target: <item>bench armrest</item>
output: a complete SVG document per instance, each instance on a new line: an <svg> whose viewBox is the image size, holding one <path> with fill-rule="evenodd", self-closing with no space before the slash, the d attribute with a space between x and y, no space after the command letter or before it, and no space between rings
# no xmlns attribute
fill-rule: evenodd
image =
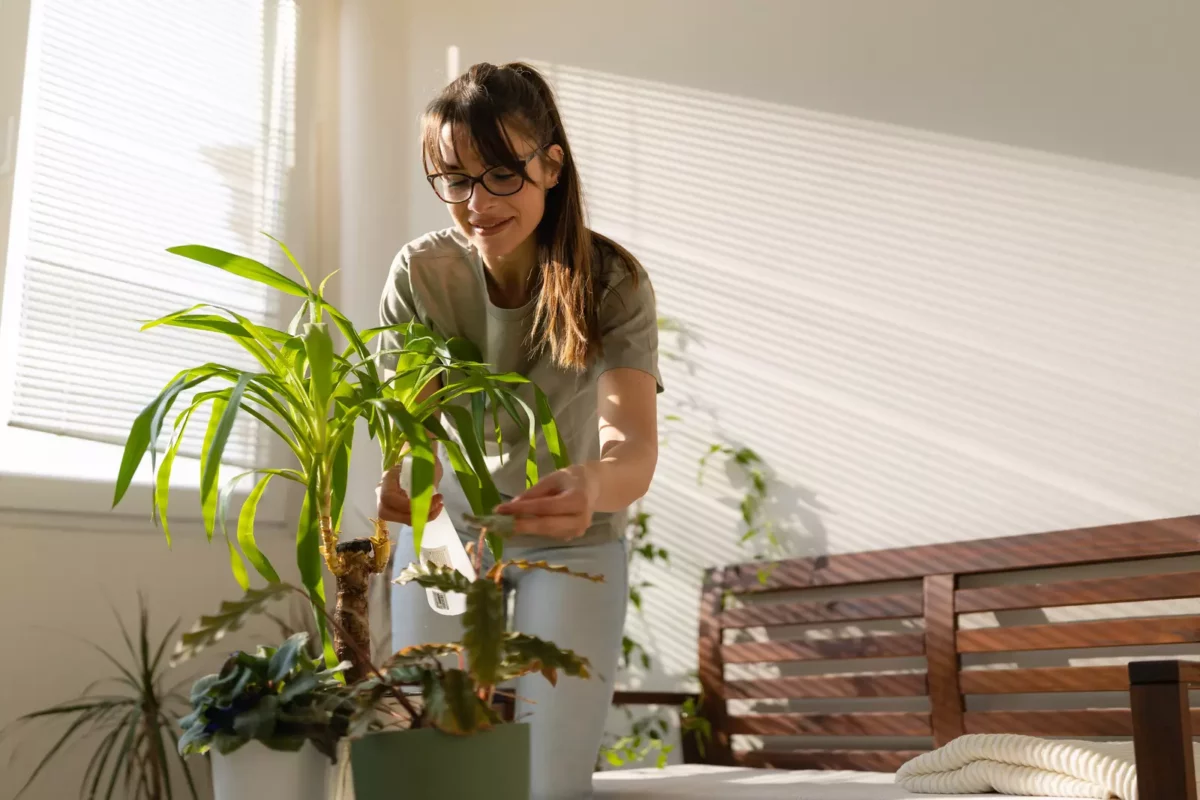
<svg viewBox="0 0 1200 800"><path fill-rule="evenodd" d="M1177 661L1154 661L1129 663L1130 691L1139 800L1197 800L1194 761L1189 687L1200 683L1200 664Z"/></svg>

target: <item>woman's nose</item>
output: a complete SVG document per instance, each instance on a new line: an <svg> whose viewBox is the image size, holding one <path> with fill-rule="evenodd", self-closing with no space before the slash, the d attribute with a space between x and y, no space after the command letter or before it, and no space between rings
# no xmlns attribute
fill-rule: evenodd
<svg viewBox="0 0 1200 800"><path fill-rule="evenodd" d="M467 204L470 211L478 213L483 213L490 209L496 199L494 195L487 189L483 183L477 183Z"/></svg>

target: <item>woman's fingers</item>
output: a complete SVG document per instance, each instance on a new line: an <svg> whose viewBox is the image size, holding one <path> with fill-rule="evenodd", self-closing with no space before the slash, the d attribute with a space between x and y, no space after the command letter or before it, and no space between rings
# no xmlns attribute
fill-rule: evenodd
<svg viewBox="0 0 1200 800"><path fill-rule="evenodd" d="M569 490L563 482L561 474L556 472L545 478L531 488L507 503L503 503L495 508L495 513L515 515L522 514L557 514L570 513L565 510L555 510L555 505Z"/></svg>
<svg viewBox="0 0 1200 800"><path fill-rule="evenodd" d="M586 502L579 492L569 491L544 497L528 499L518 499L497 508L497 513L508 514L515 516L551 516L574 515L582 513L585 509Z"/></svg>
<svg viewBox="0 0 1200 800"><path fill-rule="evenodd" d="M377 508L377 513L380 519L391 522L396 522L404 524L411 524L411 502L408 496L402 490L397 493L389 493L381 492ZM442 494L435 494L431 499L429 519L435 519L444 510L444 500Z"/></svg>
<svg viewBox="0 0 1200 800"><path fill-rule="evenodd" d="M587 524L582 515L574 514L564 515L519 517L514 524L514 531L519 534L542 536L565 540L574 539L586 532Z"/></svg>

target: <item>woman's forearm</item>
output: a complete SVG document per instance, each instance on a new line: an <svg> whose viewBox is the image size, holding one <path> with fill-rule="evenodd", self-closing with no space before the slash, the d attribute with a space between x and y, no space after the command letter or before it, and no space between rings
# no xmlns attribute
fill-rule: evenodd
<svg viewBox="0 0 1200 800"><path fill-rule="evenodd" d="M594 494L592 508L599 512L616 512L627 508L645 495L652 480L657 460L657 441L626 440L610 443L599 460L586 462L580 467L588 476L588 485Z"/></svg>

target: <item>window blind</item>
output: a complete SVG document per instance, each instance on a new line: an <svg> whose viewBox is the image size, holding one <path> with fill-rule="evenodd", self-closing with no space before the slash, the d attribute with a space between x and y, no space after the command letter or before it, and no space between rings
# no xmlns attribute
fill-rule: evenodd
<svg viewBox="0 0 1200 800"><path fill-rule="evenodd" d="M268 289L164 252L167 246L191 243L211 245L280 266L275 246L261 232L283 237L287 175L293 162L296 37L296 10L289 0L200 0L164 3L159 0L44 0L35 4L34 33L30 43L25 114L32 114L30 142L21 141L15 223L9 291L16 289L19 309L9 424L79 438L123 444L134 417L180 369L213 361L246 368L254 364L239 347L215 334L160 327L140 333L140 323L202 301L224 306L255 319L275 320L281 315ZM239 465L255 462L257 445L254 422L244 415L227 445L226 460ZM208 416L195 415L179 452L197 456ZM181 411L192 398L181 397L174 408Z"/></svg>

